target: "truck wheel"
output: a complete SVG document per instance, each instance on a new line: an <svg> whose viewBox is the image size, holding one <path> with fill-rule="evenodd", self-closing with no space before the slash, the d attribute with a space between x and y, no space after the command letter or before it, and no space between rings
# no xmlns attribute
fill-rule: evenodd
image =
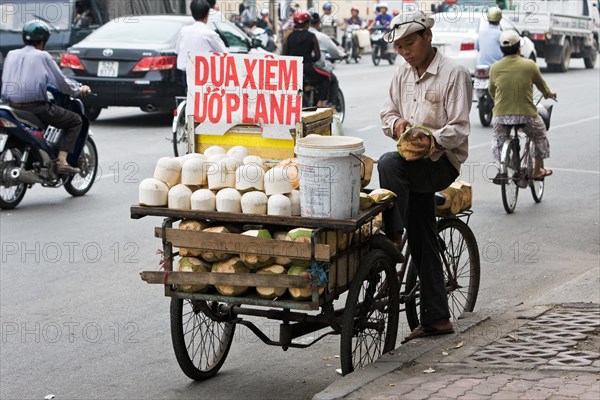
<svg viewBox="0 0 600 400"><path fill-rule="evenodd" d="M594 46L591 47L588 52L588 57L584 57L584 64L586 69L593 69L595 66L596 61L599 47L598 46L598 42L594 40Z"/></svg>
<svg viewBox="0 0 600 400"><path fill-rule="evenodd" d="M567 72L569 68L571 56L571 46L569 41L567 40L563 45L561 62L559 65L559 72Z"/></svg>

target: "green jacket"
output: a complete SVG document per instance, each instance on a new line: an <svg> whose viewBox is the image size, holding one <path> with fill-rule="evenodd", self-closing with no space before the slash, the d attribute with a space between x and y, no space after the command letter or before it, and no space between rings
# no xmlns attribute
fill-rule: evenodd
<svg viewBox="0 0 600 400"><path fill-rule="evenodd" d="M533 100L533 83L542 93L544 98L548 98L551 92L543 78L539 69L534 61L525 59L517 55L505 56L500 60L492 65L490 69L490 81L488 90L495 103L493 110L493 116L520 115L533 116L537 116L537 110Z"/></svg>

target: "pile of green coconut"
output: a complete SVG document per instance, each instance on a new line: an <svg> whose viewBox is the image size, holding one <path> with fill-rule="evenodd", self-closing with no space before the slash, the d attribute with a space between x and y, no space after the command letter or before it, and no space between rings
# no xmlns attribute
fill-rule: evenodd
<svg viewBox="0 0 600 400"><path fill-rule="evenodd" d="M307 274L310 267L310 260L296 259L270 255L268 247L264 255L245 253L234 254L218 251L189 248L179 248L179 258L176 270L180 272L211 273L234 273L239 274L248 273L282 275L282 274L303 276ZM288 293L293 300L306 300L311 298L312 292L310 288L262 287L222 286L216 284L214 288L219 294L227 296L241 296L251 293L254 288L257 294L262 298L271 300L283 297ZM288 231L277 231L272 233L265 229L248 230L239 234L259 238L281 240L303 243L311 243L312 229L304 228L296 228ZM233 233L225 226L216 226L208 227L202 221L190 220L183 220L178 229L217 233ZM213 289L212 285L178 285L178 290L190 293L207 293ZM320 288L318 293L322 293L324 288Z"/></svg>

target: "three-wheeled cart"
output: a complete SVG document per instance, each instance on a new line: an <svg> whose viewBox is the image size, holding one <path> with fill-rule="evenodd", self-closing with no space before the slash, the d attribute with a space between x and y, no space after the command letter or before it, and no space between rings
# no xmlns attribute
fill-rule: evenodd
<svg viewBox="0 0 600 400"><path fill-rule="evenodd" d="M214 376L224 363L232 342L236 325L245 325L266 344L280 346L285 350L290 347L305 348L331 334L341 334L340 347L341 370L344 375L375 360L381 355L395 348L399 322L400 303L405 304L411 328L418 324L418 278L408 267L410 257L406 249L403 253L382 234L378 233L376 217L393 203L387 200L348 220L177 210L160 207L132 206L130 210L133 220L148 216L164 217L162 226L155 228L154 235L162 240L163 261L161 271L141 271L141 278L148 283L164 285L165 295L171 297L171 334L177 361L186 375L195 380L203 380ZM473 309L479 284L479 256L472 232L459 217L439 219L440 253L444 266L452 312L454 316ZM178 248L188 248L237 254L241 253L273 256L308 261L311 267L305 275L263 275L254 273L176 272L173 267ZM238 233L216 233L178 229L174 224L185 219L199 220L212 225L227 225L230 232L238 232L249 229L267 229L271 231L283 231L300 227L312 229L310 244L246 236ZM254 287L296 288L311 289L311 297L307 300L296 300L285 294L272 300L262 298L254 291ZM224 296L212 288L208 293L191 293L179 290L180 285L220 285L250 288L244 296ZM246 316L254 316L281 321L278 340L272 340ZM309 343L295 342L296 338L328 328L327 332ZM346 291L345 306L336 308L341 301L334 303ZM400 290L408 268L407 283Z"/></svg>

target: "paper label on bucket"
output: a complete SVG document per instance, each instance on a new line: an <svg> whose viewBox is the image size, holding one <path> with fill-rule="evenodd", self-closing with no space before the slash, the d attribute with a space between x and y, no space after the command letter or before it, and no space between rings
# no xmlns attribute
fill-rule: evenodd
<svg viewBox="0 0 600 400"><path fill-rule="evenodd" d="M299 167L300 173L306 182L312 182L312 185L305 185L300 187L302 216L313 217L331 217L331 201L332 185L331 168L327 166L311 165L312 166L300 165Z"/></svg>
<svg viewBox="0 0 600 400"><path fill-rule="evenodd" d="M301 206L301 215L305 217L322 218L345 219L356 216L359 210L360 188L360 164L354 156L326 161L322 159L317 162L311 163L300 157L299 165Z"/></svg>

